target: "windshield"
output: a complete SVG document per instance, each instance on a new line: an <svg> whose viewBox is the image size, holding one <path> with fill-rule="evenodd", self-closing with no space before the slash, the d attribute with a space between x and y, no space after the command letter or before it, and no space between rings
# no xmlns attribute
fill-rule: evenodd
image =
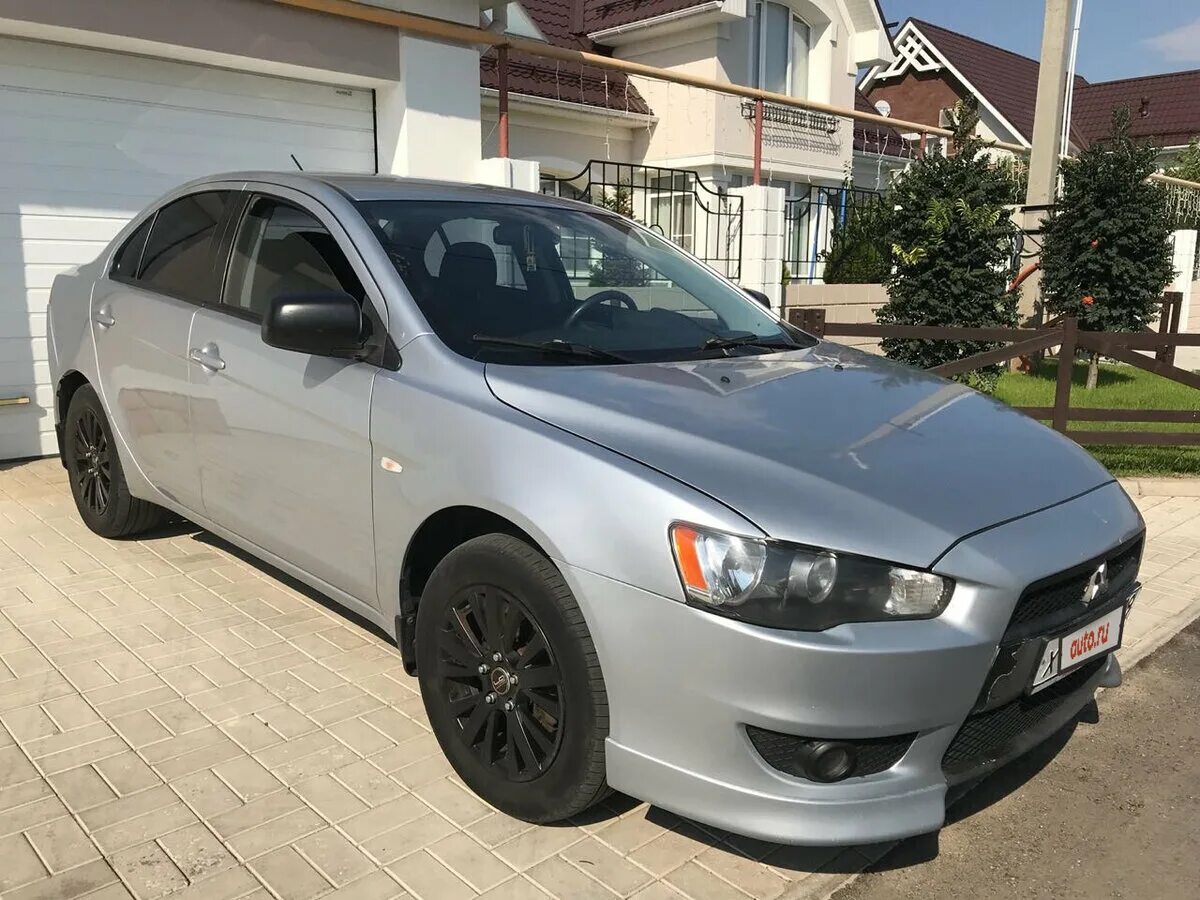
<svg viewBox="0 0 1200 900"><path fill-rule="evenodd" d="M361 201L358 206L438 337L454 351L474 359L521 365L613 364L703 358L726 354L767 353L811 345L812 339L773 316L740 290L728 284L667 241L611 214L555 207L443 201Z"/></svg>

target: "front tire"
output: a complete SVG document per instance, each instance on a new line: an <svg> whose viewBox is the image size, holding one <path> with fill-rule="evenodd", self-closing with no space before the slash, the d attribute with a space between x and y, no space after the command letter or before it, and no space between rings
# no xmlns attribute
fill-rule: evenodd
<svg viewBox="0 0 1200 900"><path fill-rule="evenodd" d="M165 521L166 511L150 502L133 497L126 482L111 430L98 397L91 386L84 384L76 391L70 401L63 428L64 454L73 497L81 517L91 531L106 538L127 537L158 526Z"/></svg>
<svg viewBox="0 0 1200 900"><path fill-rule="evenodd" d="M430 577L418 606L416 636L418 679L431 726L455 772L484 800L511 816L533 823L554 822L580 813L606 794L604 744L608 731L608 705L598 658L581 611L556 566L528 544L507 534L492 534L470 540L446 555Z"/></svg>

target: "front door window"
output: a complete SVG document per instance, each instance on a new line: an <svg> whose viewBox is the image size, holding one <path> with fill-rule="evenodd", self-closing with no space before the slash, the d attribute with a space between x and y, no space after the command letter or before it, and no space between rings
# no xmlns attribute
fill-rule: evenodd
<svg viewBox="0 0 1200 900"><path fill-rule="evenodd" d="M348 260L328 230L308 211L275 198L259 197L252 204L240 227L233 251L224 303L256 319L261 319L273 298L290 294L323 294L344 292L363 302L364 291Z"/></svg>

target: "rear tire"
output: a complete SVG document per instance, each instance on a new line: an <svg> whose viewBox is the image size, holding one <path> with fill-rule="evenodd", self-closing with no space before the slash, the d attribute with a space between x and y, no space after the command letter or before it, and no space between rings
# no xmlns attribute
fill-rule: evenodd
<svg viewBox="0 0 1200 900"><path fill-rule="evenodd" d="M72 397L65 417L63 431L63 454L70 480L72 494L81 517L91 531L106 538L126 537L157 527L165 522L168 512L155 504L134 497L130 494L110 427L99 399L92 387L86 384L79 387Z"/></svg>
<svg viewBox="0 0 1200 900"><path fill-rule="evenodd" d="M604 743L608 733L608 704L598 657L580 609L556 566L529 544L507 534L489 534L464 543L447 555L432 573L418 606L416 634L417 667L423 700L434 733L455 771L482 799L511 816L533 823L554 822L579 814L606 794Z"/></svg>

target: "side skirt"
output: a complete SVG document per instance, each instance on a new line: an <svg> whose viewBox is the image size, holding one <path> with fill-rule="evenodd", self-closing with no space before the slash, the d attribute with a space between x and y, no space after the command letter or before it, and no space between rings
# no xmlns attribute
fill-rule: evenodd
<svg viewBox="0 0 1200 900"><path fill-rule="evenodd" d="M332 586L293 564L271 553L252 542L190 510L186 509L159 493L151 501L167 508L204 529L209 531L264 562L284 572L371 622L395 640L397 621L390 620L376 607Z"/></svg>

